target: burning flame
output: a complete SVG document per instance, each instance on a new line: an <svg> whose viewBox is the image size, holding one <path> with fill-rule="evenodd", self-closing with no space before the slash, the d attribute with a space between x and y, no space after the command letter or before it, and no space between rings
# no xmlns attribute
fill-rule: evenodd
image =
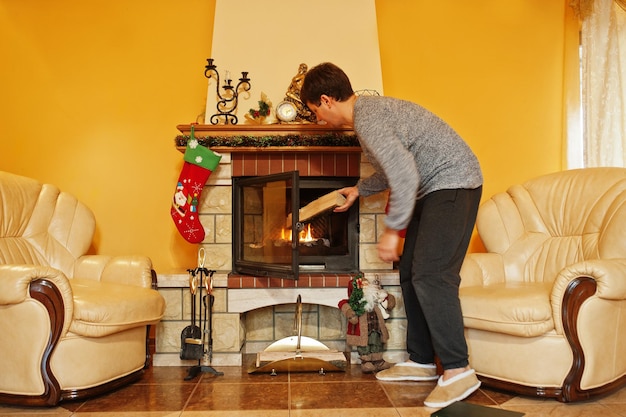
<svg viewBox="0 0 626 417"><path fill-rule="evenodd" d="M300 232L299 237L299 241L302 242L311 242L315 241L315 239L312 235L311 230L311 224L307 224L306 228ZM291 241L291 233L290 233L283 228L281 230L281 240L286 240Z"/></svg>
<svg viewBox="0 0 626 417"><path fill-rule="evenodd" d="M305 242L310 242L314 241L314 240L311 234L311 227L310 222L307 226L306 230L301 231L300 234L299 240Z"/></svg>

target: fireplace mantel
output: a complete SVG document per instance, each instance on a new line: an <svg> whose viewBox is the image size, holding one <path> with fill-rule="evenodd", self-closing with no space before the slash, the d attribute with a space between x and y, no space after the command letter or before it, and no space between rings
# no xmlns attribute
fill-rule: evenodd
<svg viewBox="0 0 626 417"><path fill-rule="evenodd" d="M224 139L241 137L260 138L277 138L292 136L311 137L314 143L316 137L328 139L334 137L343 138L352 138L354 134L353 130L348 128L330 128L326 126L317 124L294 123L294 124L286 123L282 124L266 124L218 125L194 124L194 134L196 138L210 140L216 138ZM315 145L297 146L290 145L280 146L242 146L238 143L214 145L208 147L217 152L227 152L231 153L250 152L349 152L361 153L361 149L354 137L350 146L324 144L319 146ZM191 124L181 124L176 127L183 134L176 139L176 146L179 151L184 152L186 140L191 134Z"/></svg>
<svg viewBox="0 0 626 417"><path fill-rule="evenodd" d="M269 135L306 134L316 134L320 135L330 133L349 134L353 133L352 129L346 128L330 128L322 124L302 123L278 123L276 124L244 124L230 125L222 124L218 125L206 124L195 124L194 129L197 135L202 136L223 136L248 135L262 136ZM182 134L189 135L191 130L191 124L181 124L176 127Z"/></svg>

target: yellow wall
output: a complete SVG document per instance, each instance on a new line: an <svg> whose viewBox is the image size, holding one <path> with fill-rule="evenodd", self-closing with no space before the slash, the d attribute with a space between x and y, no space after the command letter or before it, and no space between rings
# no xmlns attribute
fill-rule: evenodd
<svg viewBox="0 0 626 417"><path fill-rule="evenodd" d="M504 190L508 185L544 173L561 169L563 130L562 114L564 45L565 23L576 35L577 25L563 1L528 0L434 1L378 1L378 16L385 94L409 99L422 103L451 123L470 144L478 155L485 175L485 196Z"/></svg>
<svg viewBox="0 0 626 417"><path fill-rule="evenodd" d="M97 229L93 250L112 255L138 253L150 256L158 273L183 270L195 264L195 247L180 237L169 215L169 202L183 161L173 144L177 124L193 122L203 110L206 95L205 60L210 54L214 0L157 1L147 0L27 0L0 0L0 123L0 168L57 185L85 202L96 214ZM444 117L467 139L480 158L485 174L485 196L526 178L562 169L566 77L573 67L564 67L566 46L578 27L564 0L484 0L468 2L449 0L378 0L377 11L385 93L420 102ZM310 25L315 31L325 25Z"/></svg>

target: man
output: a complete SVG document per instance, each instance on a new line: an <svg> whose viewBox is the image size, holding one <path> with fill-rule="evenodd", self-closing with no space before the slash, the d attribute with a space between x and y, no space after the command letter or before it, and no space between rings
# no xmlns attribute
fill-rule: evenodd
<svg viewBox="0 0 626 417"><path fill-rule="evenodd" d="M308 70L301 91L301 99L320 120L334 127L351 127L357 135L364 153L376 171L373 175L358 182L356 186L339 190L346 198L346 202L334 211L345 211L361 197L389 190L389 207L385 222L386 227L380 236L377 248L380 259L389 262L400 260L399 267L400 280L407 316L407 348L409 359L377 374L377 379L394 381L411 380L416 381L437 380L437 385L424 402L427 407L440 408L465 398L478 389L480 383L469 363L458 290L460 283L459 271L470 241L482 192L482 175L477 158L456 132L437 116L417 104L388 97L355 95L348 77L339 67L330 63L324 63ZM402 258L398 254L399 235L406 227L406 236ZM435 356L439 357L444 375L437 376Z"/></svg>

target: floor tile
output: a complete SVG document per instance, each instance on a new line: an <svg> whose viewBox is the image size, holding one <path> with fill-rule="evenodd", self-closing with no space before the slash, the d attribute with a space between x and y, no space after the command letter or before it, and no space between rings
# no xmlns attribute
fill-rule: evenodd
<svg viewBox="0 0 626 417"><path fill-rule="evenodd" d="M515 406L502 406L502 408L513 411L523 412L526 415L523 417L555 417L553 416L563 417L619 417L623 416L600 404L574 404L570 403L566 404L558 403L552 404L548 403L531 405L530 404Z"/></svg>
<svg viewBox="0 0 626 417"><path fill-rule="evenodd" d="M86 401L84 405L76 411L82 413L102 411L120 412L141 411L181 411L189 398L195 386L194 384L190 384L182 383L160 384L133 384L108 394Z"/></svg>
<svg viewBox="0 0 626 417"><path fill-rule="evenodd" d="M247 372L247 370L237 367L223 367L216 369L224 374L218 376L211 374L202 374L202 382L211 383L261 383L265 384L270 383L287 383L289 380L289 373L280 373L274 376L268 373L259 373L251 374Z"/></svg>
<svg viewBox="0 0 626 417"><path fill-rule="evenodd" d="M291 382L291 410L306 409L326 409L349 408L377 408L392 407L392 405L380 384L376 381L365 382L359 381L351 381L347 382Z"/></svg>
<svg viewBox="0 0 626 417"><path fill-rule="evenodd" d="M605 404L626 403L626 389L622 389L618 391L596 399L596 403Z"/></svg>
<svg viewBox="0 0 626 417"><path fill-rule="evenodd" d="M479 390L484 396L489 397L490 403L500 405L516 397L515 395L499 391L495 391L481 386ZM489 405L488 403L484 405Z"/></svg>
<svg viewBox="0 0 626 417"><path fill-rule="evenodd" d="M290 417L289 410L216 410L210 410L208 411L184 411L181 415L181 417Z"/></svg>
<svg viewBox="0 0 626 417"><path fill-rule="evenodd" d="M0 417L33 417L37 416L52 417L67 417L72 415L72 411L67 410L62 407L46 408L23 407L0 405Z"/></svg>
<svg viewBox="0 0 626 417"><path fill-rule="evenodd" d="M145 371L143 377L134 385L151 384L194 384L194 381L185 381L184 379L188 374L188 368L184 367L152 367Z"/></svg>
<svg viewBox="0 0 626 417"><path fill-rule="evenodd" d="M290 382L320 382L327 381L325 382L350 381L377 381L374 374L365 374L361 372L360 367L353 366L342 372L325 372L322 376L317 372L306 372L290 373Z"/></svg>
<svg viewBox="0 0 626 417"><path fill-rule="evenodd" d="M289 385L286 383L249 383L200 383L192 395L184 411L221 410L288 410L288 405Z"/></svg>
<svg viewBox="0 0 626 417"><path fill-rule="evenodd" d="M406 408L397 408L396 410L398 413L399 417L430 417L433 412L433 409L426 408L422 407L410 407Z"/></svg>
<svg viewBox="0 0 626 417"><path fill-rule="evenodd" d="M623 404L603 404L606 409L613 413L614 413L620 416L626 416L626 404L622 403Z"/></svg>
<svg viewBox="0 0 626 417"><path fill-rule="evenodd" d="M473 393L468 397L464 401L480 405L489 406L496 406L499 404L493 400L493 398L484 391L479 389Z"/></svg>
<svg viewBox="0 0 626 417"><path fill-rule="evenodd" d="M391 408L332 408L330 409L313 409L291 410L290 417L369 417L401 417L395 409Z"/></svg>
<svg viewBox="0 0 626 417"><path fill-rule="evenodd" d="M104 412L100 411L94 412L79 412L72 414L72 417L179 417L181 413L180 411L169 412L157 411L136 411L122 412L118 411L112 412Z"/></svg>
<svg viewBox="0 0 626 417"><path fill-rule="evenodd" d="M430 393L435 387L435 382L379 382L388 396L393 407L423 407L423 402Z"/></svg>
<svg viewBox="0 0 626 417"><path fill-rule="evenodd" d="M569 404L558 403L553 412L556 415L566 417L590 417L594 416L611 417L619 417L622 415L613 411L604 405L600 404L580 403L567 403Z"/></svg>

